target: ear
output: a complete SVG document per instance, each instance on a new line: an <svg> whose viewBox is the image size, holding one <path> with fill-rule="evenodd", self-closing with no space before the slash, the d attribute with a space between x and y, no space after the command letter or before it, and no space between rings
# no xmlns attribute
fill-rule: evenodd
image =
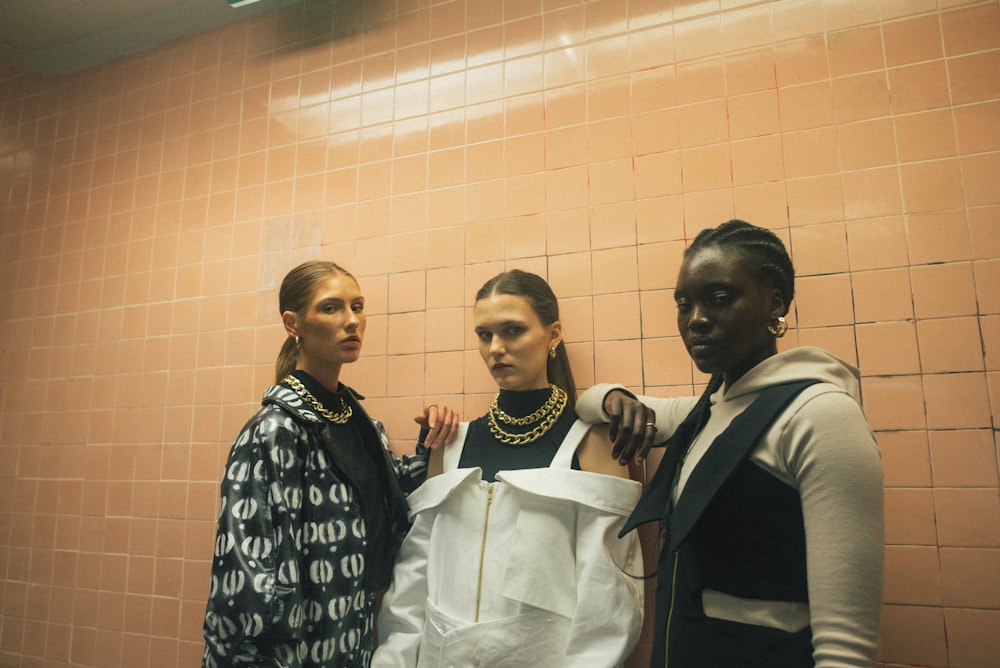
<svg viewBox="0 0 1000 668"><path fill-rule="evenodd" d="M298 330L297 317L295 313L290 311L284 311L281 315L283 324L286 332L290 337L294 337L298 335Z"/></svg>
<svg viewBox="0 0 1000 668"><path fill-rule="evenodd" d="M557 320L551 325L550 334L549 350L555 347L562 341L562 335L561 322Z"/></svg>
<svg viewBox="0 0 1000 668"><path fill-rule="evenodd" d="M771 304L771 313L772 317L785 316L789 309L779 288L772 288L770 292Z"/></svg>

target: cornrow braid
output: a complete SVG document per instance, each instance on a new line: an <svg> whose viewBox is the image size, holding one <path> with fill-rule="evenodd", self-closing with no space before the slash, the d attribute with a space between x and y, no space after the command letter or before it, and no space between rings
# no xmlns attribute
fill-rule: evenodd
<svg viewBox="0 0 1000 668"><path fill-rule="evenodd" d="M759 278L771 282L781 293L785 304L786 314L794 295L794 267L782 240L770 230L756 226L742 220L734 219L713 228L704 229L697 235L684 253L685 257L695 251L711 246L734 249L743 254L747 259Z"/></svg>
<svg viewBox="0 0 1000 668"><path fill-rule="evenodd" d="M707 422L710 415L710 398L723 384L725 376L721 373L715 373L711 377L706 387L698 401L692 409L697 416L690 442L684 446L688 448Z"/></svg>

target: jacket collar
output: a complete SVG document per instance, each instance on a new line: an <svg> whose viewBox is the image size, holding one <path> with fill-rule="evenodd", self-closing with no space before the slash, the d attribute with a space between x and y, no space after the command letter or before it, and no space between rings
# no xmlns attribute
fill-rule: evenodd
<svg viewBox="0 0 1000 668"><path fill-rule="evenodd" d="M307 422L322 424L324 420L313 408L306 403L300 395L285 385L279 384L269 387L264 394L262 400L262 406L277 405L283 408L298 418ZM359 402L365 398L348 386L342 384L341 388L348 396L354 410L362 410Z"/></svg>

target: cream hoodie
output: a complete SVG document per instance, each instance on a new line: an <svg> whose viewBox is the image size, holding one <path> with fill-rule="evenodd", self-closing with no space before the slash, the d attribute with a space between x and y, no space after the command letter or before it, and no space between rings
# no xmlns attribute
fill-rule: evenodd
<svg viewBox="0 0 1000 668"><path fill-rule="evenodd" d="M803 347L774 355L754 367L729 388L717 391L711 398L711 418L695 440L681 470L674 494L679 497L694 467L716 437L757 397L761 390L771 385L810 378L821 379L798 395L763 436L749 459L799 492L805 521L810 604L807 610L784 608L776 602L762 611L734 597L703 596L707 615L789 629L812 624L815 666L874 666L877 656L884 545L882 479L878 447L858 403L858 370L819 348ZM695 404L695 397L671 398L639 397L657 413L658 441L666 440ZM617 385L597 385L584 392L575 406L580 418L594 423L608 420L602 409L603 397Z"/></svg>

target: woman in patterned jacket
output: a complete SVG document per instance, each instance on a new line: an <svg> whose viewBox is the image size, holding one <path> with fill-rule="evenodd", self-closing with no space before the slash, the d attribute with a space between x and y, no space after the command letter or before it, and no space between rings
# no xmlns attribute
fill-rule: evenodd
<svg viewBox="0 0 1000 668"><path fill-rule="evenodd" d="M332 262L312 261L296 267L284 278L279 295L279 307L287 336L276 365L276 384L265 392L261 407L242 429L232 447L221 484L221 505L204 630L206 642L203 658L204 668L245 666L367 668L373 652L373 623L376 595L390 583L394 550L408 528L406 495L421 482L426 473L426 449L400 460L390 453L382 425L369 417L360 404L361 396L338 380L343 366L358 360L365 328L364 298L355 277ZM416 421L432 429L423 443L432 447L451 439L458 423L455 412L430 406Z"/></svg>

